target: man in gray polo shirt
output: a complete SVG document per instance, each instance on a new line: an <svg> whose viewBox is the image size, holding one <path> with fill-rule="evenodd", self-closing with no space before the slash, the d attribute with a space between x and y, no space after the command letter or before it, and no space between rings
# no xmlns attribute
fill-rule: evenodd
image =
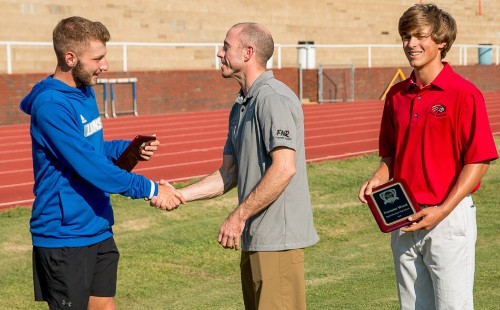
<svg viewBox="0 0 500 310"><path fill-rule="evenodd" d="M268 30L261 25L254 23L242 23L233 26L228 32L223 47L217 54L222 63L221 70L224 78L235 78L242 88L229 116L229 131L223 154L222 167L198 182L180 190L187 201L206 199L222 195L237 185L238 189L239 204L227 218L220 228L218 241L224 248L239 249L241 240L241 278L245 309L305 309L304 248L318 242L319 238L314 228L305 161L303 112L300 101L289 87L275 79L271 71L266 71L266 64L274 52L274 42Z"/></svg>

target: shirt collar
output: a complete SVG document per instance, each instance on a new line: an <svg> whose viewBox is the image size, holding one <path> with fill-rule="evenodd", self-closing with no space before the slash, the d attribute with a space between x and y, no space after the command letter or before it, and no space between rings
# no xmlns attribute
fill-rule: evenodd
<svg viewBox="0 0 500 310"><path fill-rule="evenodd" d="M272 70L268 70L270 71L266 71L259 76L254 82L250 88L246 96L244 94L242 89L240 89L240 91L238 95L237 102L240 104L246 104L250 98L252 98L265 83L268 80L275 77L274 76Z"/></svg>
<svg viewBox="0 0 500 310"><path fill-rule="evenodd" d="M442 70L441 71L431 83L429 83L429 87L437 87L442 90L446 90L451 85L449 84L453 83L451 78L450 80L450 77L454 72L450 65L446 62L443 62L444 66ZM419 90L418 86L417 86L414 72L412 72L409 79L408 80L407 89L408 91L415 90Z"/></svg>

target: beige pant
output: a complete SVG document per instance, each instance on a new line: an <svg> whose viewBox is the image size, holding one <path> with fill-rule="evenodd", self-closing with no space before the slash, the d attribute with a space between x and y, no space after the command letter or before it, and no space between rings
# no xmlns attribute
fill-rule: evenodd
<svg viewBox="0 0 500 310"><path fill-rule="evenodd" d="M473 310L473 291L475 260L475 244L477 235L476 220L476 211L471 197L467 195L444 220L431 230L421 230L411 233L405 233L399 230L392 232L392 247L401 309L410 310L431 310L435 309L442 310Z"/></svg>
<svg viewBox="0 0 500 310"><path fill-rule="evenodd" d="M240 265L241 269L241 277L243 296L245 305L245 309L273 310L288 309L306 309L305 292L304 263L304 249L295 249L293 250L270 252L242 252Z"/></svg>

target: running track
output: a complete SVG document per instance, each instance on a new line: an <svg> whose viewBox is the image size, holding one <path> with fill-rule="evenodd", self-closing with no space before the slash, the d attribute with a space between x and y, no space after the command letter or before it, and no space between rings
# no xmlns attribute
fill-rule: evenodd
<svg viewBox="0 0 500 310"><path fill-rule="evenodd" d="M165 179L171 182L186 180L206 175L221 166L222 150L226 137L228 110L140 116L121 116L115 119L103 119L105 139L131 139L137 134L156 134L161 143L159 150L150 162L140 162L134 171L154 180ZM383 104L380 100L367 102L304 105L306 157L308 162L341 159L377 151L379 125ZM30 206L34 198L32 193L33 181L29 124L0 126L0 210L17 206ZM500 92L485 93L490 122L494 135L500 135Z"/></svg>

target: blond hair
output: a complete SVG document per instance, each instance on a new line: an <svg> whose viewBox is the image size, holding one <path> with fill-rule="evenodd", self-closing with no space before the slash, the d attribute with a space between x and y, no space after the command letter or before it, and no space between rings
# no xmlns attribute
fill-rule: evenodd
<svg viewBox="0 0 500 310"><path fill-rule="evenodd" d="M457 27L456 22L450 14L440 9L435 4L416 4L410 8L400 17L398 28L400 36L403 37L421 29L429 27L430 31L430 35L434 42L438 44L445 43L444 47L441 51L441 58L444 58L451 47L456 38L457 32Z"/></svg>
<svg viewBox="0 0 500 310"><path fill-rule="evenodd" d="M104 44L110 40L110 34L106 27L101 22L94 22L79 16L74 16L62 20L57 24L53 31L53 44L57 59L60 63L64 62L65 54L69 51L74 52L78 57L85 49L89 47L91 41L100 41Z"/></svg>

